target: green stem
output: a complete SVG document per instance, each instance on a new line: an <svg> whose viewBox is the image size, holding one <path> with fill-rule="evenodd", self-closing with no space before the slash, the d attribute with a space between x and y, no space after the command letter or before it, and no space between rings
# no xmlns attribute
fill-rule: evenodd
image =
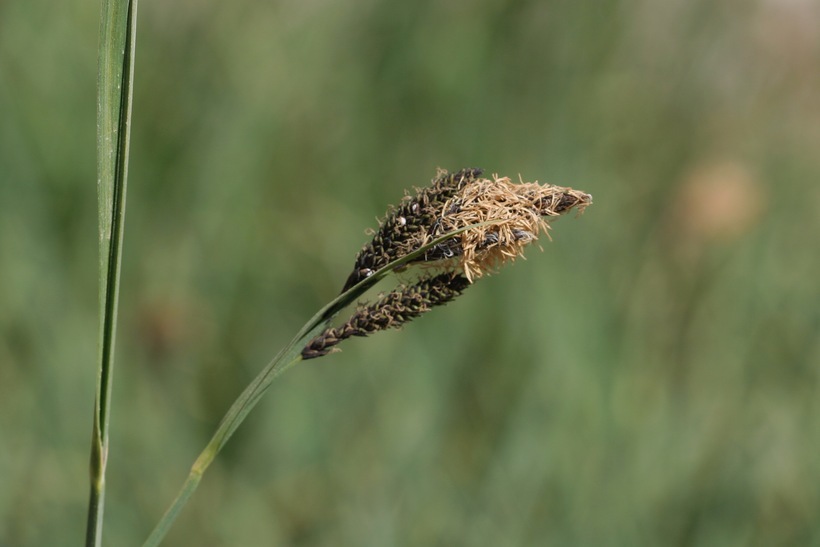
<svg viewBox="0 0 820 547"><path fill-rule="evenodd" d="M137 0L103 0L101 14L97 122L98 188L100 263L100 320L98 366L98 382L94 409L90 463L90 488L85 545L89 547L101 545L105 492L105 476L108 452L108 435L111 394L113 386L113 369L125 209L134 62Z"/></svg>
<svg viewBox="0 0 820 547"><path fill-rule="evenodd" d="M490 221L464 227L446 234L432 241L415 251L391 263L337 297L318 312L307 322L297 334L246 388L229 409L213 436L194 463L180 491L145 542L143 547L153 547L159 545L181 510L197 487L204 473L231 436L268 389L275 378L302 360L301 351L308 341L325 328L336 314L357 299L378 282L396 269L414 260L435 246L467 230L494 223Z"/></svg>
<svg viewBox="0 0 820 547"><path fill-rule="evenodd" d="M265 381L264 375L259 375L233 404L210 441L194 462L188 476L176 497L146 541L143 547L156 546L161 542L182 509L198 486L204 473L216 457L219 452L263 394L266 389L263 385ZM302 358L298 355L293 358L293 352L287 352L292 359L285 361L272 362L273 366L272 373L274 377L292 366Z"/></svg>

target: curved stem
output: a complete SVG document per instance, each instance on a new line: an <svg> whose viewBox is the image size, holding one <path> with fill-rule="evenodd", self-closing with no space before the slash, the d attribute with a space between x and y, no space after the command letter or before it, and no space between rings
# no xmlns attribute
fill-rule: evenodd
<svg viewBox="0 0 820 547"><path fill-rule="evenodd" d="M157 546L166 534L182 509L198 486L204 473L213 461L218 453L261 396L264 390L259 391L264 376L260 374L246 389L234 403L212 438L195 461L185 481L176 497L145 542L143 546ZM272 369L277 375L296 363L302 357L296 357L287 362L274 360Z"/></svg>
<svg viewBox="0 0 820 547"><path fill-rule="evenodd" d="M305 344L323 329L337 313L357 299L369 289L394 270L411 262L422 255L430 249L467 230L494 223L490 221L464 227L445 234L399 259L392 262L337 297L316 313L300 330L296 335L244 390L228 410L211 439L194 463L179 493L145 542L144 547L158 546L181 510L197 487L203 475L218 453L268 389L275 378L302 360L301 351Z"/></svg>

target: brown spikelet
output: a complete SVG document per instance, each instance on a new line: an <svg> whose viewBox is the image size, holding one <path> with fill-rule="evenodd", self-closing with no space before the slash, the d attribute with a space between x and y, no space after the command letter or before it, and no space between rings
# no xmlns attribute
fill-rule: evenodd
<svg viewBox="0 0 820 547"><path fill-rule="evenodd" d="M478 179L482 173L482 169L468 168L452 173L440 170L430 186L422 189L416 189L414 196L407 195L397 207L391 207L382 221L372 240L365 245L357 255L353 270L344 284L343 292L391 262L419 248L427 242L437 222L442 206L457 193Z"/></svg>
<svg viewBox="0 0 820 547"><path fill-rule="evenodd" d="M404 285L379 298L374 304L358 306L353 314L343 326L326 328L322 333L309 342L301 352L302 358L306 360L322 356L333 351L337 344L352 336L366 336L382 330L397 328L437 306L443 305L457 297L470 284L467 278L452 272L424 278L410 286Z"/></svg>
<svg viewBox="0 0 820 547"><path fill-rule="evenodd" d="M343 288L343 292L389 263L410 253L447 232L483 223L433 247L415 261L429 267L461 270L470 281L492 272L498 267L523 255L523 248L538 239L540 233L549 233L548 219L575 209L580 213L592 202L592 196L571 188L533 183L512 183L509 178L494 176L492 180L480 178L481 169L471 168L452 173L441 170L428 188L416 189L415 195L405 197L398 207L391 207L371 241L364 246L357 256L354 267Z"/></svg>

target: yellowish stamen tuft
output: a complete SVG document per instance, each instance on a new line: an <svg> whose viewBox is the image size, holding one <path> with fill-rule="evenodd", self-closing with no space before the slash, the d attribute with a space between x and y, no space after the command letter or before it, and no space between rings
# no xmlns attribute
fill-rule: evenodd
<svg viewBox="0 0 820 547"><path fill-rule="evenodd" d="M499 178L495 174L492 180L480 179L462 188L460 192L447 201L441 209L438 233L444 233L471 225L488 222L492 223L468 230L460 235L461 254L456 258L465 275L470 281L492 272L502 265L523 255L523 248L537 239L540 232L548 234L549 226L544 218L557 216L573 208L581 212L592 201L590 195L569 188L535 183L513 184L508 177Z"/></svg>

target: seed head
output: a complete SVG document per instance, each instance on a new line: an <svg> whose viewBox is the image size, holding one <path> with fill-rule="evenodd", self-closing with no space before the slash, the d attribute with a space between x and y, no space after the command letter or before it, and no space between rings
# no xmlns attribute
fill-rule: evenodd
<svg viewBox="0 0 820 547"><path fill-rule="evenodd" d="M523 247L537 240L541 232L549 234L547 220L576 208L580 214L592 201L592 196L570 188L534 183L513 184L509 178L494 176L492 180L481 178L482 169L468 168L451 174L441 170L428 188L416 189L415 195L405 197L398 207L390 208L371 241L364 246L357 256L354 268L344 285L343 292L389 263L414 251L443 234L476 224L481 224L435 246L415 261L428 266L462 270L469 281L494 271L499 266L523 255Z"/></svg>
<svg viewBox="0 0 820 547"><path fill-rule="evenodd" d="M592 201L591 195L569 188L535 183L513 184L509 178L480 179L482 170L470 168L451 174L441 170L428 188L415 190L414 196L407 195L397 207L391 207L371 240L358 253L353 270L344 285L343 292L387 265L456 230L464 230L431 248L412 262L444 272L437 275L428 273L412 285L402 285L369 305L361 304L341 327L328 327L302 349L302 359L316 358L331 352L343 340L352 336L366 336L378 331L398 327L435 307L451 301L476 279L492 272L501 265L523 255L523 248L538 239L540 232L549 235L548 220L576 208L580 214Z"/></svg>

